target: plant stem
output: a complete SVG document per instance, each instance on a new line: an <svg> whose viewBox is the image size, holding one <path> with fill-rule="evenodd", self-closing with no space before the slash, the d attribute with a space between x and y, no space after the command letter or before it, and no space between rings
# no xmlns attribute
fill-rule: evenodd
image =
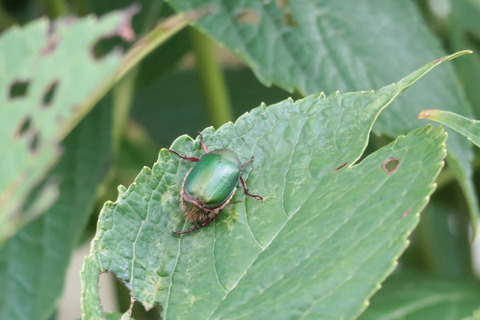
<svg viewBox="0 0 480 320"><path fill-rule="evenodd" d="M233 119L233 113L228 96L225 82L218 60L215 55L213 42L203 34L192 28L190 29L192 42L196 57L196 64L205 100L205 106L212 125L217 128L223 124Z"/></svg>
<svg viewBox="0 0 480 320"><path fill-rule="evenodd" d="M64 0L44 0L44 2L46 9L47 14L50 19L55 19L61 16L67 15L68 11L68 8Z"/></svg>
<svg viewBox="0 0 480 320"><path fill-rule="evenodd" d="M15 19L8 14L0 4L0 31L7 28L12 25L16 23Z"/></svg>
<svg viewBox="0 0 480 320"><path fill-rule="evenodd" d="M92 12L93 11L92 8L91 4L89 0L75 0L72 4L71 2L72 8L72 9L75 13L75 15L80 16L84 16Z"/></svg>
<svg viewBox="0 0 480 320"><path fill-rule="evenodd" d="M133 99L135 83L138 73L139 67L136 66L122 78L119 81L114 87L112 91L113 95L113 107L114 105L113 113L112 136L113 154L118 156L118 153L130 111Z"/></svg>

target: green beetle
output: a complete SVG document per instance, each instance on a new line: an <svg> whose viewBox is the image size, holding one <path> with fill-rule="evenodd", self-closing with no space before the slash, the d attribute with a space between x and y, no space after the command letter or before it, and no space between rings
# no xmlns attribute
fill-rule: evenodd
<svg viewBox="0 0 480 320"><path fill-rule="evenodd" d="M239 158L235 152L229 149L217 149L210 152L203 140L203 136L199 132L202 148L205 153L201 158L183 156L173 150L169 149L168 150L184 160L198 162L187 174L183 181L181 192L181 204L187 220L198 223L197 225L187 230L173 232L176 234L185 234L206 226L216 218L222 210L231 200L235 192L238 181L240 181L245 194L263 201L261 196L249 193L245 182L241 175L244 170L254 159L254 156L248 161L242 164Z"/></svg>

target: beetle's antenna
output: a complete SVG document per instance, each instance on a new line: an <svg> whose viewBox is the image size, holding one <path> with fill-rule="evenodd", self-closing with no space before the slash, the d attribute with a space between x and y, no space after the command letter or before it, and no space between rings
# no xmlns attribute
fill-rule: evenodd
<svg viewBox="0 0 480 320"><path fill-rule="evenodd" d="M202 148L205 153L209 153L208 147L206 145L204 141L203 136L201 132L198 132L199 137L200 135L200 140Z"/></svg>
<svg viewBox="0 0 480 320"><path fill-rule="evenodd" d="M242 172L249 164L255 160L256 159L252 156L248 161L242 164L241 168Z"/></svg>
<svg viewBox="0 0 480 320"><path fill-rule="evenodd" d="M176 154L176 155L184 160L195 162L197 162L201 159L194 157L188 157L180 155L179 153L173 150L169 149L167 149L168 151L173 153Z"/></svg>

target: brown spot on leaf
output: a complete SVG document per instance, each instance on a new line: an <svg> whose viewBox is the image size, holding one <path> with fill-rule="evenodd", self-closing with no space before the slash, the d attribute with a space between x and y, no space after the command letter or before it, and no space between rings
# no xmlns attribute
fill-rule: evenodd
<svg viewBox="0 0 480 320"><path fill-rule="evenodd" d="M391 157L388 158L382 162L382 169L388 174L392 174L396 172L400 164L400 159L399 159Z"/></svg>
<svg viewBox="0 0 480 320"><path fill-rule="evenodd" d="M251 24L259 24L260 20L260 17L256 11L252 9L246 9L240 11L235 14L235 19L237 22L241 22Z"/></svg>
<svg viewBox="0 0 480 320"><path fill-rule="evenodd" d="M52 37L48 39L45 47L43 47L40 53L41 53L41 55L45 56L53 53L57 47L60 41L59 38L55 37Z"/></svg>
<svg viewBox="0 0 480 320"><path fill-rule="evenodd" d="M407 210L403 213L402 212L402 216L400 217L405 218L414 210L411 208Z"/></svg>
<svg viewBox="0 0 480 320"><path fill-rule="evenodd" d="M350 162L345 162L343 163L334 169L334 171L338 171L348 164Z"/></svg>

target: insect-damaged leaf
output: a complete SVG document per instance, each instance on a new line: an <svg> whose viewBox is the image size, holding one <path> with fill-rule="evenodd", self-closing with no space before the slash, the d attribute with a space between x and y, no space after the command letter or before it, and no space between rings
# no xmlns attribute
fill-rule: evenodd
<svg viewBox="0 0 480 320"><path fill-rule="evenodd" d="M331 96L313 95L297 101L287 100L271 106L261 106L242 116L233 124L224 125L216 131L208 129L203 132L206 143L212 149L227 147L237 152L243 162L255 155L255 160L245 174L250 189L263 196L264 203L244 196L238 189L231 207L209 226L189 235L177 236L171 232L181 229L185 223L179 204L182 180L192 164L181 161L164 149L152 169L146 167L128 188L120 187L118 201L106 203L102 211L91 254L86 260L83 273L83 309L85 319L101 317L101 309L97 291L98 271L112 271L131 288L133 296L148 308L157 303L162 305L165 319L196 319L200 313L206 319L227 319L231 318L266 319L276 310L275 318L351 318L362 312L366 302L393 268L396 260L407 244L406 238L418 221L418 215L434 188L434 180L443 164L445 135L441 129L433 130L429 127L415 130L356 164L366 146L371 127L379 113L397 96L435 66L463 53L459 53L430 63L398 82L377 91L337 94ZM170 147L182 154L198 157L202 154L199 142L183 136ZM388 167L394 158L393 168Z"/></svg>
<svg viewBox="0 0 480 320"><path fill-rule="evenodd" d="M45 179L62 177L59 184L59 195L54 204L42 215L31 220L17 230L15 234L8 238L0 249L0 278L3 279L0 289L0 319L30 319L43 320L51 318L64 285L65 274L70 261L71 254L75 248L91 213L96 199L97 188L106 174L108 165L111 161L110 145L111 131L111 104L106 99L96 107L67 137L62 143L63 151L61 159Z"/></svg>
<svg viewBox="0 0 480 320"><path fill-rule="evenodd" d="M22 28L13 27L0 36L0 86L2 93L0 100L0 144L5 151L0 158L0 243L24 222L48 208L54 200L57 194L58 180L46 184L37 201L33 205L23 207L30 192L42 179L58 158L61 151L60 142L72 128L90 109L96 101L93 97L108 86L121 61L122 53L117 51L108 54L99 59L95 58L94 47L100 39L117 34L129 38L129 21L135 11L127 10L112 13L99 19L92 16L80 19L70 18L50 22L45 19L36 20Z"/></svg>
<svg viewBox="0 0 480 320"><path fill-rule="evenodd" d="M198 17L201 13L196 12L186 15L177 15L164 20L137 42L125 56L118 50L106 53L102 50L105 38L119 36L127 40L133 40L134 36L129 24L131 17L136 11L135 7L126 10L111 13L99 19L92 17L78 19L70 18L52 22L42 19L34 22L21 29L14 29L7 32L0 38L0 77L0 88L4 88L4 100L0 102L0 144L10 151L1 158L0 173L0 206L2 210L0 221L0 242L22 223L45 210L54 200L58 184L55 180L47 184L34 204L27 207L22 207L28 194L43 177L57 159L61 151L59 144L64 137L110 88L120 78L140 62L142 58L188 24L190 20Z"/></svg>

